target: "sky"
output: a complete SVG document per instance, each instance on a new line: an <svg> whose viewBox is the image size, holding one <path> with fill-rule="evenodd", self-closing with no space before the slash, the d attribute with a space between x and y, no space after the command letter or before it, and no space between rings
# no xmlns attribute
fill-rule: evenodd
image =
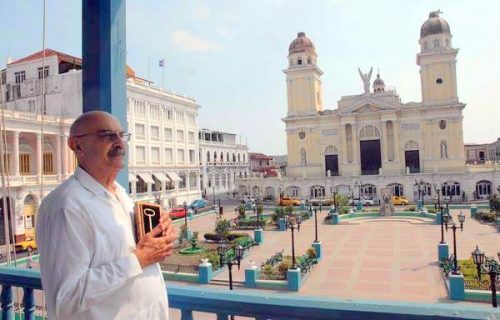
<svg viewBox="0 0 500 320"><path fill-rule="evenodd" d="M437 0L429 1L368 1L322 0L306 1L284 0L128 0L127 5L127 62L135 71L137 76L150 79L158 86L163 85L167 89L196 99L201 108L199 112L199 127L235 133L243 137L252 152L261 152L272 155L286 154L286 138L282 118L286 117L287 108L285 76L282 71L287 68L288 47L301 30L315 43L319 67L325 72L322 77L324 109L336 109L341 96L363 93L363 85L357 70L359 66L366 73L372 66L375 74L378 69L387 87L396 89L403 102L421 101L419 68L416 64L420 28L427 18L430 11L441 9L443 18L450 24L453 47L460 49L457 58L458 97L466 106L463 112L464 143L485 143L495 141L500 135L500 18L500 1ZM4 67L7 58L20 58L42 49L42 0L0 0L0 67ZM81 0L46 0L46 47L81 57ZM158 65L159 59L165 59L164 77L162 82L162 70Z"/></svg>

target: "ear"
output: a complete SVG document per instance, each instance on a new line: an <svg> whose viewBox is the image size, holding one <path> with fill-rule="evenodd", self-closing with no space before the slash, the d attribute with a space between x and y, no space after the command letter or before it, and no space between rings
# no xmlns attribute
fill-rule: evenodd
<svg viewBox="0 0 500 320"><path fill-rule="evenodd" d="M83 154L83 151L80 145L76 140L76 138L74 138L70 137L68 140L68 146L76 155L80 155Z"/></svg>

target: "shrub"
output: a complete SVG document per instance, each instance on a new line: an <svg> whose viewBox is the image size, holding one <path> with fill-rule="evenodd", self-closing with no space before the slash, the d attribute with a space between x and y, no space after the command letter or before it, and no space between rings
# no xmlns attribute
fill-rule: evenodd
<svg viewBox="0 0 500 320"><path fill-rule="evenodd" d="M284 215L284 211L281 207L279 208L275 208L272 217L273 222L277 223L277 221L281 218L283 218L285 214Z"/></svg>
<svg viewBox="0 0 500 320"><path fill-rule="evenodd" d="M415 212L416 210L416 206L412 205L413 206L409 206L405 211Z"/></svg>
<svg viewBox="0 0 500 320"><path fill-rule="evenodd" d="M491 210L496 212L500 212L500 197L496 194L492 196L489 201L490 208Z"/></svg>
<svg viewBox="0 0 500 320"><path fill-rule="evenodd" d="M495 212L492 212L481 211L477 212L476 218L479 220L485 221L491 223L495 222L496 215Z"/></svg>
<svg viewBox="0 0 500 320"><path fill-rule="evenodd" d="M432 213L435 214L436 212L437 211L433 208L428 208L427 212L428 210L428 213Z"/></svg>
<svg viewBox="0 0 500 320"><path fill-rule="evenodd" d="M274 267L270 264L266 264L262 267L261 272L261 273L269 279L273 279L275 278L277 273Z"/></svg>
<svg viewBox="0 0 500 320"><path fill-rule="evenodd" d="M306 253L309 258L311 259L315 259L316 257L316 252L314 248L310 248L308 249L307 249Z"/></svg>
<svg viewBox="0 0 500 320"><path fill-rule="evenodd" d="M284 210L286 215L288 215L292 214L294 210L293 206L289 205L290 206L286 206Z"/></svg>
<svg viewBox="0 0 500 320"><path fill-rule="evenodd" d="M220 257L215 250L210 250L203 255L203 258L208 259L210 263L211 263L214 270L219 269L220 267Z"/></svg>
<svg viewBox="0 0 500 320"><path fill-rule="evenodd" d="M215 233L205 233L204 235L204 239L210 241L219 241L222 239Z"/></svg>
<svg viewBox="0 0 500 320"><path fill-rule="evenodd" d="M244 204L240 205L238 209L239 217L240 220L245 220L246 218L246 210L244 205L242 205Z"/></svg>
<svg viewBox="0 0 500 320"><path fill-rule="evenodd" d="M291 260L287 259L285 260L284 260L279 264L277 268L278 270L278 274L281 276L286 278L286 276L289 268L290 269L292 267L292 263Z"/></svg>
<svg viewBox="0 0 500 320"><path fill-rule="evenodd" d="M182 224L180 228L180 231L178 239L179 245L182 245L183 241L186 239L187 235L187 229L186 225Z"/></svg>
<svg viewBox="0 0 500 320"><path fill-rule="evenodd" d="M219 238L220 239L224 239L226 238L230 228L230 223L228 220L224 219L221 219L216 221L215 229L214 230L217 235Z"/></svg>

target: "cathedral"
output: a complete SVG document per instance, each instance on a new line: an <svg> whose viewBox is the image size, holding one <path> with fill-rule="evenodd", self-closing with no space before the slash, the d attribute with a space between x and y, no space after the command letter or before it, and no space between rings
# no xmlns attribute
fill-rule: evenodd
<svg viewBox="0 0 500 320"><path fill-rule="evenodd" d="M240 190L255 194L276 195L280 193L301 198L329 197L334 189L346 194L377 199L381 188L389 187L395 195L407 195L412 201L424 193L427 201L436 195L436 190L446 196L472 195L478 188L478 183L489 183L489 194L493 193L496 171L483 170L476 174L474 169L466 166L463 137L463 110L466 106L458 99L456 66L458 50L453 47L449 23L440 16L441 11L433 11L421 27L419 40L420 50L417 54L417 64L420 68L421 102L404 103L395 91L387 89L379 73L372 79L373 68L366 73L358 68L358 72L364 85L364 92L357 95L342 96L336 109L325 109L323 105L321 77L323 73L319 66L316 49L312 41L301 31L290 44L288 53L288 67L285 71L288 104L286 116L283 120L286 126L288 163L285 176L274 179L251 178L241 181ZM419 184L422 191L416 191Z"/></svg>

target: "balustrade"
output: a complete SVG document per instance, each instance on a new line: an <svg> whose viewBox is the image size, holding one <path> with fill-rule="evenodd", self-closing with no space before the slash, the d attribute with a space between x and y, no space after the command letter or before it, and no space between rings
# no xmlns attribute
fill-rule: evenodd
<svg viewBox="0 0 500 320"><path fill-rule="evenodd" d="M372 319L442 320L449 319L490 319L500 316L500 312L487 308L468 305L444 304L423 304L383 301L371 301L343 300L332 298L325 298L272 293L267 291L251 291L241 290L229 292L219 288L179 285L167 283L169 304L171 308L180 309L181 320L193 320L193 311L205 312L215 314L219 320L227 319L228 315L244 316L259 319L342 319L349 320ZM0 285L2 286L1 303L2 310L0 319L7 320L15 320L15 309L13 287L23 288L23 305L24 319L34 319L35 311L34 290L42 289L39 270L0 267Z"/></svg>

